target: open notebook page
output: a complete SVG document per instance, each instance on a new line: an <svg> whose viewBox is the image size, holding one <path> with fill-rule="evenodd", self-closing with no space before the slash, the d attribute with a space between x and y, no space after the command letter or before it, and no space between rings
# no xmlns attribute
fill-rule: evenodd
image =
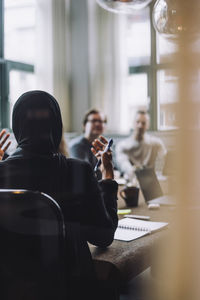
<svg viewBox="0 0 200 300"><path fill-rule="evenodd" d="M130 241L138 238L151 233L159 230L167 226L169 224L165 222L156 222L146 221L128 218L125 218L118 221L118 227L115 233L114 239L119 240L126 241Z"/></svg>

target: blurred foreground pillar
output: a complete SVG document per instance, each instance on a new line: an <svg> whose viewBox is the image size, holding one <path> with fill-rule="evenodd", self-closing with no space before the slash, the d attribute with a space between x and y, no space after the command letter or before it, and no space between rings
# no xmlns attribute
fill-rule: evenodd
<svg viewBox="0 0 200 300"><path fill-rule="evenodd" d="M183 25L179 28L181 33L178 41L179 53L175 68L179 79L178 112L178 135L176 147L176 195L178 203L174 220L175 223L171 234L168 240L163 243L162 250L157 255L156 265L158 266L157 275L157 287L160 287L154 295L154 299L163 300L200 300L200 28L199 24L200 16L200 7L199 0L192 0L188 1L180 0L176 0L179 6L177 6L181 13L180 18ZM168 0L172 2L175 0Z"/></svg>

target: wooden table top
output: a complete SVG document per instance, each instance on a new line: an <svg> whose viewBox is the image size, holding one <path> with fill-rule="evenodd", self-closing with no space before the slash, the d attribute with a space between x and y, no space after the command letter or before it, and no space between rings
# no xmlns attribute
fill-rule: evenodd
<svg viewBox="0 0 200 300"><path fill-rule="evenodd" d="M150 266L152 262L152 252L154 251L155 247L160 240L165 237L169 231L168 229L150 234L129 242L114 240L112 244L108 248L104 249L90 245L91 252L94 262L97 274L98 277L102 280L109 280L109 282L113 282L114 285L124 283L136 276ZM149 210L144 200L140 196L138 207L132 208L132 214L143 215L150 216L150 221L154 221L169 222L169 224L173 221L173 217L175 208L162 206L157 210ZM120 209L125 208L125 203L120 205ZM119 219L124 216L119 215Z"/></svg>

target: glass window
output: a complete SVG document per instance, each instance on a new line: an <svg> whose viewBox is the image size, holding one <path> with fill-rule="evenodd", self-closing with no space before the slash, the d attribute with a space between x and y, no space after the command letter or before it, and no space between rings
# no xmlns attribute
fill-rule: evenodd
<svg viewBox="0 0 200 300"><path fill-rule="evenodd" d="M146 9L138 11L133 15L128 15L126 18L125 41L124 45L125 49L125 55L127 56L128 60L128 64L133 66L144 65L149 64L150 62L151 49L150 36L150 25L149 8L147 7Z"/></svg>
<svg viewBox="0 0 200 300"><path fill-rule="evenodd" d="M158 71L157 77L157 81L158 91L157 89L158 97L158 128L162 130L173 129L177 127L177 113L176 115L178 100L178 78L174 73L172 70L166 69L168 70L162 70Z"/></svg>
<svg viewBox="0 0 200 300"><path fill-rule="evenodd" d="M126 78L125 78L122 86L121 95L121 101L120 110L121 114L120 125L120 131L125 133L129 133L132 128L135 115L136 111L139 109L149 109L148 86L147 74L146 73L142 73L140 74L136 74L130 75Z"/></svg>
<svg viewBox="0 0 200 300"><path fill-rule="evenodd" d="M178 45L174 42L170 41L165 38L164 38L159 34L157 34L157 63L168 63L173 60L173 56L175 56L178 51Z"/></svg>
<svg viewBox="0 0 200 300"><path fill-rule="evenodd" d="M16 70L11 70L9 74L9 84L10 84L9 88L9 92L10 112L10 121L11 119L12 109L16 101L21 94L27 91L36 89L36 77L34 73L30 73ZM10 126L11 128L11 124L10 122Z"/></svg>
<svg viewBox="0 0 200 300"><path fill-rule="evenodd" d="M120 16L119 22L120 26L119 37L119 48L120 74L120 85L119 108L120 120L118 124L118 131L123 134L128 134L133 126L133 121L135 113L138 109L146 109L149 107L148 88L148 67L151 61L151 43L150 20L150 10L148 6L146 9L136 11L133 15ZM129 67L137 67L137 73L129 74Z"/></svg>
<svg viewBox="0 0 200 300"><path fill-rule="evenodd" d="M35 60L35 27L36 23L35 18L35 0L4 0L5 2L5 59L13 60L21 62L34 64Z"/></svg>

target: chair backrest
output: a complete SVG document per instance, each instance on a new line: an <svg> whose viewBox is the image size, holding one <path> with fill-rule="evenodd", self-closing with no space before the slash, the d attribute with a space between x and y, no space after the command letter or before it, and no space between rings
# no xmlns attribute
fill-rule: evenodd
<svg viewBox="0 0 200 300"><path fill-rule="evenodd" d="M1 242L0 251L0 300L27 300L66 299L66 278L65 273L66 269L65 260L65 233L64 222L61 210L57 203L49 196L43 193L24 190L0 190L0 238Z"/></svg>

